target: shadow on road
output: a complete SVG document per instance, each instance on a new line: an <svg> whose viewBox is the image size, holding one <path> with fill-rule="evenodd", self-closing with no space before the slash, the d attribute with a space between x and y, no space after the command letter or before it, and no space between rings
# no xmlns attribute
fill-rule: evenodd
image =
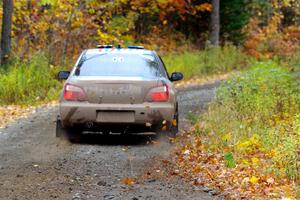
<svg viewBox="0 0 300 200"><path fill-rule="evenodd" d="M149 145L157 143L159 141L163 140L165 139L154 134L146 134L140 135L136 134L120 135L112 135L92 134L81 134L74 137L74 136L69 138L69 141L73 144L81 144L79 145L86 144L101 145L106 146L104 145L111 146L109 145L114 146L118 145L122 146L126 146L130 145L134 146L143 145Z"/></svg>

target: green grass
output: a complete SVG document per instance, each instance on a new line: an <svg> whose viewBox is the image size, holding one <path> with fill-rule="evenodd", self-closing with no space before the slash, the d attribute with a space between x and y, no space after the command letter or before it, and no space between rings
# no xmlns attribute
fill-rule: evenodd
<svg viewBox="0 0 300 200"><path fill-rule="evenodd" d="M240 163L248 159L258 157L264 157L265 163L262 163L261 169L266 172L270 172L279 176L284 176L300 181L300 160L298 152L300 148L300 115L298 114L300 110L300 92L297 80L294 75L286 67L281 67L273 61L257 63L249 69L239 74L232 77L217 90L217 97L215 101L210 104L208 111L205 115L201 117L201 121L205 124L204 128L195 132L199 135L205 138L202 142L207 144L207 148L213 151L220 151L225 154L229 152L234 152L234 156L238 158Z"/></svg>
<svg viewBox="0 0 300 200"><path fill-rule="evenodd" d="M170 73L176 71L184 73L185 79L189 79L195 77L201 77L209 75L221 74L235 70L240 70L246 68L254 59L244 54L240 48L229 45L225 45L227 46L216 48L208 48L204 50L198 51L185 52L180 54L168 54L162 57L167 68Z"/></svg>
<svg viewBox="0 0 300 200"><path fill-rule="evenodd" d="M19 59L17 59L8 64L7 69L0 71L0 105L14 104L18 104L33 105L38 103L52 100L57 98L59 89L61 87L59 82L55 78L57 70L53 67L51 68L48 63L48 59L42 54L37 54L31 58L29 62L25 62Z"/></svg>

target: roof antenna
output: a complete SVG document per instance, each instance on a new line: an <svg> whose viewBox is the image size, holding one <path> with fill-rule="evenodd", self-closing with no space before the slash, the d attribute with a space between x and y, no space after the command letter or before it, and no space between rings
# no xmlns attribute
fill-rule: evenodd
<svg viewBox="0 0 300 200"><path fill-rule="evenodd" d="M121 45L119 43L117 46L118 49L121 49Z"/></svg>

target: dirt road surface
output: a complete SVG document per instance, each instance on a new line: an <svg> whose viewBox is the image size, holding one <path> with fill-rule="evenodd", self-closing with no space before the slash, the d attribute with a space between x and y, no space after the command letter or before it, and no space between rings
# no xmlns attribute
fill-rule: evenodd
<svg viewBox="0 0 300 200"><path fill-rule="evenodd" d="M7 127L0 130L0 200L21 199L39 199L43 200L54 199L102 199L106 200L129 199L133 200L146 199L205 199L216 199L202 191L197 189L175 176L171 176L167 173L168 169L165 165L170 159L173 146L166 138L162 139L154 136L117 136L105 137L98 135L87 135L82 138L81 142L71 143L65 140L55 138L55 119L58 111L57 107L39 108L36 113L26 119L20 119ZM191 87L179 90L179 109L182 129L188 127L188 123L185 118L188 111L202 112L207 104L214 96L215 90L217 83Z"/></svg>

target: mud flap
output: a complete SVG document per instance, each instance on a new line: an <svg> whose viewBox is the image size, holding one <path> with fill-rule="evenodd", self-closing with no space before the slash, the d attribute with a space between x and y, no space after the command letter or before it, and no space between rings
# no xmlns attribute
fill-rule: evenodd
<svg viewBox="0 0 300 200"><path fill-rule="evenodd" d="M65 137L67 135L67 131L66 129L62 127L61 121L58 115L56 122L56 137L60 138L61 137Z"/></svg>
<svg viewBox="0 0 300 200"><path fill-rule="evenodd" d="M59 116L58 115L56 122L56 137L59 138L65 138L71 141L77 141L79 136L80 131L78 130L73 129L75 128L70 129L72 128L66 128L62 126L61 121Z"/></svg>
<svg viewBox="0 0 300 200"><path fill-rule="evenodd" d="M174 117L171 123L170 132L169 131L170 137L175 137L176 135L179 131L179 117L178 108L178 104L176 104L176 114L175 112Z"/></svg>

